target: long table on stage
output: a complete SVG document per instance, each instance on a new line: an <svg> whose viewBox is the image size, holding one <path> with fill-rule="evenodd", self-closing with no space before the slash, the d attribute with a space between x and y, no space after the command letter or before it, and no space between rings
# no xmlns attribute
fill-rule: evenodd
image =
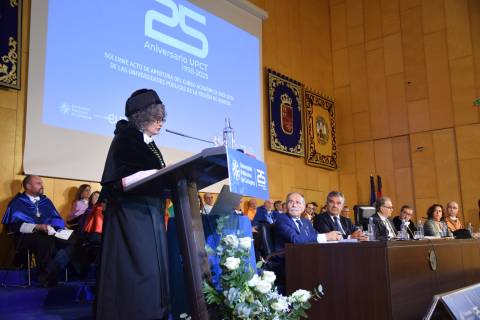
<svg viewBox="0 0 480 320"><path fill-rule="evenodd" d="M291 293L297 289L313 289L314 285L323 284L325 295L322 299L312 302L312 307L308 313L310 319L421 319L426 313L434 295L480 282L480 241L471 239L459 240L445 239L436 240L404 241L384 241L349 243L287 245L285 258L287 293Z"/></svg>

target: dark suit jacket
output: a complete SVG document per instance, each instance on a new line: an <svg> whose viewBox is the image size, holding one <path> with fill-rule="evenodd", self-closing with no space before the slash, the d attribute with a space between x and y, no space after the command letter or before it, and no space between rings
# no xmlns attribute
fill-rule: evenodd
<svg viewBox="0 0 480 320"><path fill-rule="evenodd" d="M252 226L256 226L257 225L260 223L268 223L267 216L267 211L263 205L259 207L258 207L256 211L256 213L252 222ZM277 219L279 214L277 211L273 210L271 213L272 219L274 223Z"/></svg>
<svg viewBox="0 0 480 320"><path fill-rule="evenodd" d="M334 223L328 213L323 213L315 216L313 223L314 228L320 233L327 233L336 230ZM340 223L346 234L342 237L346 238L354 232L355 228L353 224L350 219L339 215Z"/></svg>
<svg viewBox="0 0 480 320"><path fill-rule="evenodd" d="M409 234L411 239L415 238L414 237L414 232L418 230L417 229L413 222L410 219L409 221L410 223L408 227L407 226L407 231ZM399 216L397 216L393 218L393 223L397 231L401 231L401 226L402 222Z"/></svg>
<svg viewBox="0 0 480 320"><path fill-rule="evenodd" d="M313 243L317 242L317 233L308 219L301 218L302 226L301 230L299 231L296 224L291 217L287 214L279 214L276 223L274 247L275 247L275 252L282 251L285 247L285 243L292 243L296 244L307 243Z"/></svg>
<svg viewBox="0 0 480 320"><path fill-rule="evenodd" d="M382 221L378 213L378 212L373 215L372 215L374 226L375 224L375 238L378 240L388 240L388 230L384 223ZM396 229L395 228L392 223L389 219L387 219L388 221L391 225L393 229L394 230Z"/></svg>

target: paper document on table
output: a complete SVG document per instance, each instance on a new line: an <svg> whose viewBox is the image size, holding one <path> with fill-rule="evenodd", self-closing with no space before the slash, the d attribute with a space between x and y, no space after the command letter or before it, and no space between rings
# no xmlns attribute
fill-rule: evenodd
<svg viewBox="0 0 480 320"><path fill-rule="evenodd" d="M141 180L154 174L160 170L158 169L153 169L149 170L146 170L135 173L126 177L122 178L122 184L123 188L125 188Z"/></svg>
<svg viewBox="0 0 480 320"><path fill-rule="evenodd" d="M61 229L56 232L54 236L60 239L64 240L68 240L73 232L73 230L65 229Z"/></svg>

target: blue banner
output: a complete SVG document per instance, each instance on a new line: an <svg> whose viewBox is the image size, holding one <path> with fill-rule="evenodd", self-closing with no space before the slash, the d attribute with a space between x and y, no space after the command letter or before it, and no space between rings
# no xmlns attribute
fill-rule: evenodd
<svg viewBox="0 0 480 320"><path fill-rule="evenodd" d="M227 154L230 189L231 192L247 196L263 199L269 199L267 172L265 163L236 150L227 148Z"/></svg>

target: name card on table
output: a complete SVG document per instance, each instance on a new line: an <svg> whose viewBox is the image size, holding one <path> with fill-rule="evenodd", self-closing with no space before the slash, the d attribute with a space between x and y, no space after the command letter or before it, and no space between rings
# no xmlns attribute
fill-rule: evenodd
<svg viewBox="0 0 480 320"><path fill-rule="evenodd" d="M264 199L269 199L267 172L265 163L236 150L227 148L227 154L228 168L230 187L230 192L237 193L242 195Z"/></svg>

